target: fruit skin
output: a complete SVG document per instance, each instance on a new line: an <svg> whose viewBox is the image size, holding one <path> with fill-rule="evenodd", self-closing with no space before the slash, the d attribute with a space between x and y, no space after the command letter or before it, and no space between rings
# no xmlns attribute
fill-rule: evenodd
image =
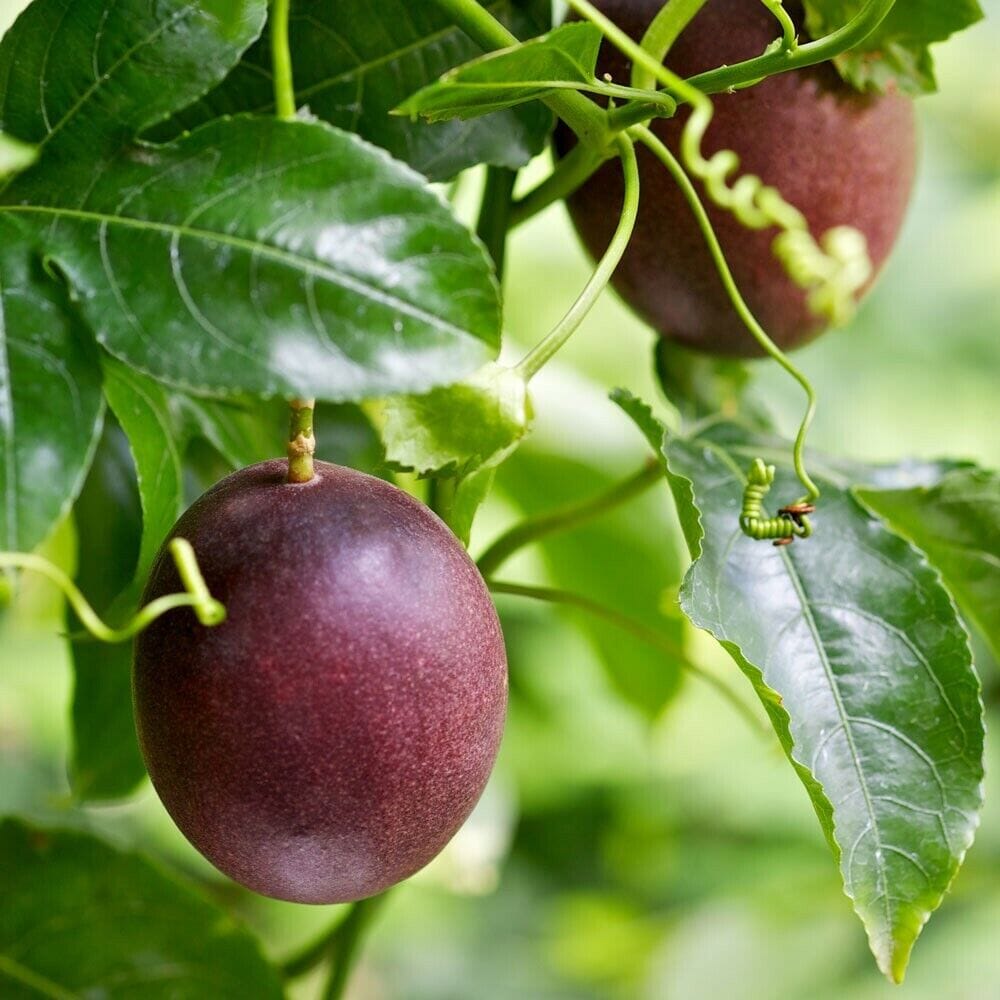
<svg viewBox="0 0 1000 1000"><path fill-rule="evenodd" d="M753 88L712 96L717 111L703 147L706 158L727 147L741 157L740 173L755 173L804 213L815 237L838 225L853 225L866 235L874 264L880 269L896 240L911 193L918 151L913 102L901 95L862 95L844 83L830 64L774 76ZM613 281L620 294L653 328L690 347L719 355L751 357L762 353L733 310L690 210L668 173L648 151L640 147L641 207L637 230ZM805 294L791 282L770 249L777 230L746 230L728 213L710 205L701 182L696 182L742 294L769 334L781 347L795 347L824 330L824 321L808 312ZM761 3L750 0L710 0L677 40L666 61L672 70L687 76L759 55L780 33L776 20ZM569 199L570 213L585 245L595 258L605 251L616 225L623 196L620 164L612 160ZM638 40L662 5L662 0L599 0L596 6ZM597 74L611 73L615 83L628 83L631 65L605 42ZM673 119L655 122L653 129L676 155L686 110ZM564 153L574 141L564 126L557 134L557 145ZM803 21L800 5L785 3L799 25Z"/></svg>
<svg viewBox="0 0 1000 1000"><path fill-rule="evenodd" d="M490 775L502 733L507 697L505 649L496 611L476 567L446 526L424 506L388 483L349 469L317 462L315 480L301 485L286 484L287 462L270 461L242 470L214 486L183 515L173 532L191 541L212 594L225 604L229 616L223 625L205 629L186 608L161 618L137 639L133 687L139 744L155 787L171 816L195 847L227 875L261 894L303 903L345 902L379 893L421 869L444 847L474 807ZM144 601L180 589L172 559L160 552Z"/></svg>

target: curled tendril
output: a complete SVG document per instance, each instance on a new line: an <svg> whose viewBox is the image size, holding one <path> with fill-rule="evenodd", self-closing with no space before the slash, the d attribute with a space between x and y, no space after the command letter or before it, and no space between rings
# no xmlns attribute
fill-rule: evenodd
<svg viewBox="0 0 1000 1000"><path fill-rule="evenodd" d="M794 283L807 292L810 311L834 325L842 325L853 316L858 294L872 278L873 268L864 234L852 227L842 226L831 229L818 241L812 234L803 214L785 200L777 189L767 185L755 174L743 174L730 183L740 166L740 157L732 150L722 150L706 160L702 151L703 140L714 115L713 104L701 94L682 136L681 155L688 170L702 181L711 202L732 214L745 227L756 230L778 227L781 231L772 244L772 251Z"/></svg>
<svg viewBox="0 0 1000 1000"><path fill-rule="evenodd" d="M767 517L763 510L763 504L774 482L776 472L775 467L766 465L762 459L756 458L751 466L743 496L743 503L740 519L740 527L744 534L757 541L772 540L778 547L792 544L796 538L809 538L813 532L808 515L815 511L814 505L804 502L781 509L776 517Z"/></svg>
<svg viewBox="0 0 1000 1000"><path fill-rule="evenodd" d="M207 627L219 625L226 619L226 608L212 597L198 565L194 551L188 540L174 537L168 546L185 589L183 593L171 594L157 599L138 611L130 622L118 629L110 627L100 618L75 584L64 572L47 560L37 555L21 553L0 553L0 567L34 571L45 577L62 591L86 631L100 641L113 644L128 641L168 611L183 607L192 608L200 623Z"/></svg>

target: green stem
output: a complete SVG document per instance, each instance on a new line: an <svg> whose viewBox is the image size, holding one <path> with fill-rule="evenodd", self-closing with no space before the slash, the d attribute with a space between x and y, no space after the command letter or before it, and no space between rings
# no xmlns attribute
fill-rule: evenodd
<svg viewBox="0 0 1000 1000"><path fill-rule="evenodd" d="M676 40L708 0L670 0L659 12L650 24L641 41L641 47L658 62L662 64ZM650 90L655 88L656 82L655 75L636 61L632 68L631 83L633 87Z"/></svg>
<svg viewBox="0 0 1000 1000"><path fill-rule="evenodd" d="M506 168L491 166L488 170L477 227L477 234L486 247L493 260L498 280L503 281L507 239L510 227L513 191L518 172Z"/></svg>
<svg viewBox="0 0 1000 1000"><path fill-rule="evenodd" d="M40 556L20 553L0 553L0 568L15 568L36 572L45 577L62 591L83 627L99 641L115 644L129 640L169 611L184 607L192 608L201 624L209 628L221 624L226 619L226 611L223 605L212 597L201 573L193 548L184 538L173 538L168 546L186 591L158 598L140 610L129 623L118 629L109 626L99 617L77 586L62 570Z"/></svg>
<svg viewBox="0 0 1000 1000"><path fill-rule="evenodd" d="M314 417L315 399L297 399L290 402L290 424L287 450L288 456L288 483L301 484L310 482L315 477L314 458L316 443L314 433Z"/></svg>
<svg viewBox="0 0 1000 1000"><path fill-rule="evenodd" d="M581 595L556 589L487 580L487 585L493 593L522 597L576 608L602 620L658 650L677 662L680 667L711 686L742 715L757 732L766 732L759 720L739 696L722 681L711 673L691 661L680 646L662 633L647 626L643 623Z"/></svg>
<svg viewBox="0 0 1000 1000"><path fill-rule="evenodd" d="M552 534L568 531L597 518L632 500L663 479L663 471L660 463L656 461L645 465L636 473L597 496L524 520L499 537L480 557L477 564L481 574L487 579L520 549Z"/></svg>
<svg viewBox="0 0 1000 1000"><path fill-rule="evenodd" d="M798 46L797 34L794 22L783 4L783 0L762 0L764 5L778 21L782 31L782 44L781 51L788 53L793 52Z"/></svg>
<svg viewBox="0 0 1000 1000"><path fill-rule="evenodd" d="M747 85L772 75L804 68L828 61L858 46L880 26L895 6L896 0L872 0L845 26L815 41L798 45L794 50L779 50L730 66L726 66L694 76L687 81L707 95Z"/></svg>
<svg viewBox="0 0 1000 1000"><path fill-rule="evenodd" d="M637 126L632 132L663 164L671 174L691 208L705 240L729 299L740 318L763 350L797 381L807 396L807 408L798 433L794 450L794 461L797 475L808 492L807 500L812 501L819 497L819 490L807 472L804 462L805 441L816 411L816 398L815 391L810 381L765 332L745 301L737 285L706 210L693 184L681 165L669 150L648 128Z"/></svg>
<svg viewBox="0 0 1000 1000"><path fill-rule="evenodd" d="M639 174L635 151L631 139L619 134L616 143L623 164L625 186L623 207L619 223L611 243L581 294L563 319L515 368L527 381L534 377L566 343L584 320L610 281L630 241L637 220L639 204Z"/></svg>
<svg viewBox="0 0 1000 1000"><path fill-rule="evenodd" d="M279 119L288 121L296 119L296 112L292 63L289 40L289 17L291 0L272 0L272 7L269 25L271 44L272 69L276 112Z"/></svg>
<svg viewBox="0 0 1000 1000"><path fill-rule="evenodd" d="M511 229L516 227L544 210L556 202L564 200L578 188L607 160L614 154L606 153L579 142L567 155L560 159L547 178L513 205L510 220Z"/></svg>
<svg viewBox="0 0 1000 1000"><path fill-rule="evenodd" d="M372 919L385 898L384 894L359 901L353 904L347 916L338 927L331 973L325 989L322 995L323 1000L340 1000L344 995L352 969L358 956L362 939L369 926Z"/></svg>
<svg viewBox="0 0 1000 1000"><path fill-rule="evenodd" d="M441 11L449 15L455 24L485 51L493 51L518 45L520 41L507 28L475 0L431 0ZM606 148L612 138L607 127L607 117L605 112L582 94L570 92L562 93L556 92L546 97L543 102L574 131L582 142L600 149Z"/></svg>

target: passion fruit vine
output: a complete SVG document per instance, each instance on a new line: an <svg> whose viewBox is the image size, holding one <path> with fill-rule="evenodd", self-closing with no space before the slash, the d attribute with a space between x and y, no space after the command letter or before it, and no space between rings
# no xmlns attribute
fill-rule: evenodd
<svg viewBox="0 0 1000 1000"><path fill-rule="evenodd" d="M913 184L917 145L913 102L901 94L861 94L844 82L831 64L776 75L748 89L713 96L715 116L702 149L706 157L730 148L741 157L741 173L757 174L803 213L816 237L837 226L853 226L865 235L877 273L893 247L903 220ZM733 309L691 211L672 179L647 150L639 152L643 207L634 235L613 280L622 297L660 333L687 346L712 354L751 357L761 352ZM699 188L737 282L752 311L781 348L796 347L823 331L825 321L809 312L805 293L793 283L770 250L776 230L748 230L729 213L711 205L700 182ZM667 65L685 77L760 55L778 34L778 23L763 4L736 0L708 0L671 49ZM622 173L616 162L605 165L569 199L570 214L586 247L595 258L604 252L614 231L623 197ZM596 0L595 6L638 41L662 6L662 0ZM605 42L597 70L619 83L628 83L632 64ZM654 132L678 155L686 111L653 124ZM556 145L564 154L574 142L568 129L560 127ZM800 29L804 18L800 3L784 4Z"/></svg>
<svg viewBox="0 0 1000 1000"><path fill-rule="evenodd" d="M492 770L503 727L507 694L504 640L488 590L462 545L431 511L395 487L360 472L319 462L309 483L288 484L286 461L270 461L242 470L214 486L183 515L174 531L194 545L207 586L229 611L225 624L206 629L189 611L174 611L156 622L136 640L134 697L139 743L155 788L175 822L196 848L228 876L263 895L304 903L341 903L377 894L421 869L446 845L475 805ZM181 583L165 549L154 566L145 601L176 590Z"/></svg>

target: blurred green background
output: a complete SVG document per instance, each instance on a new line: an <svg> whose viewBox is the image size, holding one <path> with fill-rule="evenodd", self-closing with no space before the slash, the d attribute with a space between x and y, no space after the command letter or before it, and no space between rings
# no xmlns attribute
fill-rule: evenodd
<svg viewBox="0 0 1000 1000"><path fill-rule="evenodd" d="M511 665L511 715L496 777L473 819L433 867L393 894L370 940L351 994L359 1000L467 1000L724 997L730 1000L881 998L894 992L877 974L806 796L772 739L760 736L705 684L658 674L652 653L591 628L579 616L506 598L502 604ZM902 241L875 294L849 329L829 335L797 356L822 393L814 443L864 460L949 455L1000 467L1000 25L994 18L940 49L940 94L920 102L925 138L921 181ZM71 679L61 638L59 602L46 587L30 582L0 626L0 810L90 825L169 862L225 901L261 935L267 952L280 958L333 922L335 909L298 907L250 897L222 880L181 840L149 787L127 804L72 813L65 776ZM634 428L607 399L607 388L621 384L651 398L651 336L609 293L567 351L536 383L537 430L530 444L506 468L473 536L474 552L522 512L595 491L644 459ZM979 657L990 718L987 808L978 840L951 894L919 942L904 993L913 1000L978 1000L1000 996L1000 746L1000 674L983 652ZM686 567L665 486L587 532L511 562L503 578L553 583L586 593L667 608ZM516 233L510 249L506 324L511 355L546 332L586 280L587 264L559 206ZM802 403L794 386L770 365L755 365L759 388L793 431ZM687 635L692 655L750 697L739 671L703 637ZM668 706L651 720L619 692L650 684ZM51 555L72 561L73 527L67 523L50 542ZM22 4L0 0L0 29ZM319 986L316 978L302 982L293 995L312 998Z"/></svg>

